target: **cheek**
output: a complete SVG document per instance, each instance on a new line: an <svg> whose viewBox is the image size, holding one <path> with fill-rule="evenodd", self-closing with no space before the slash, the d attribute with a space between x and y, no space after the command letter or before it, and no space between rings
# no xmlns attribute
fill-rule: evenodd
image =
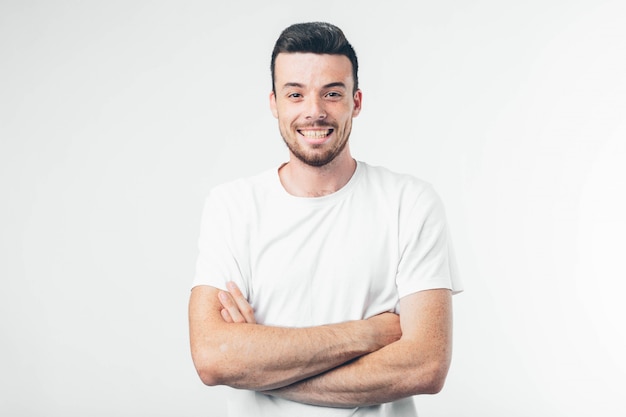
<svg viewBox="0 0 626 417"><path fill-rule="evenodd" d="M291 124L292 123L297 119L296 114L293 109L290 108L285 106L278 106L277 105L275 114L281 123L287 124Z"/></svg>
<svg viewBox="0 0 626 417"><path fill-rule="evenodd" d="M347 117L339 123L340 127L345 130L346 129L351 125L352 118L351 117Z"/></svg>

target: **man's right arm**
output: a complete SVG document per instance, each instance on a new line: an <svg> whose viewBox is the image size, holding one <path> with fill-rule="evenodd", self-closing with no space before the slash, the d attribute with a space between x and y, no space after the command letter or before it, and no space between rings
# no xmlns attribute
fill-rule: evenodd
<svg viewBox="0 0 626 417"><path fill-rule="evenodd" d="M224 308L219 298L221 290L208 286L197 286L192 289L189 306L189 321L192 357L201 380L208 385L227 385L232 387L261 391L283 387L334 368L353 359L377 350L399 339L401 335L398 316L390 313L381 314L370 319L306 328L288 328L267 326L251 323L228 323L222 316ZM232 298L225 302L234 302Z"/></svg>

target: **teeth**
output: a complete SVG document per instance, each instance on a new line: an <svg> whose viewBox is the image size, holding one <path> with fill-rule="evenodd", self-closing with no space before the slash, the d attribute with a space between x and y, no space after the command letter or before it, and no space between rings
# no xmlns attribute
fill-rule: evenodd
<svg viewBox="0 0 626 417"><path fill-rule="evenodd" d="M322 138L327 136L331 133L332 129L327 129L329 130L301 130L300 133L304 136L310 138Z"/></svg>

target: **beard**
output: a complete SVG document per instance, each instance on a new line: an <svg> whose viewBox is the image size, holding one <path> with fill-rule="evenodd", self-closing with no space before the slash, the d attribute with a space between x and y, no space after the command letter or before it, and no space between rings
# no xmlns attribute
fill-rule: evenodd
<svg viewBox="0 0 626 417"><path fill-rule="evenodd" d="M303 149L297 139L291 142L285 137L289 137L281 130L281 135L284 142L290 151L297 159L306 164L313 167L321 167L326 165L333 161L346 147L350 134L350 130L344 132L346 138L337 145L325 150L321 150L325 145L311 145L312 150ZM333 126L334 131L337 132L336 126Z"/></svg>

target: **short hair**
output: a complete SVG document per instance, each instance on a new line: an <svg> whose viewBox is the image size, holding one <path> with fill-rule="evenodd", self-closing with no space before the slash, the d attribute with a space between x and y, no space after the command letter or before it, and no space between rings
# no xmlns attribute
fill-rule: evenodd
<svg viewBox="0 0 626 417"><path fill-rule="evenodd" d="M275 60L279 53L308 53L338 55L344 55L349 59L352 65L352 73L354 81L354 93L358 88L358 62L356 54L351 44L349 43L341 29L336 26L329 23L321 22L311 22L309 23L300 23L289 26L282 32L276 42L272 53L271 64L272 89L275 93L275 84L274 80L275 66Z"/></svg>

